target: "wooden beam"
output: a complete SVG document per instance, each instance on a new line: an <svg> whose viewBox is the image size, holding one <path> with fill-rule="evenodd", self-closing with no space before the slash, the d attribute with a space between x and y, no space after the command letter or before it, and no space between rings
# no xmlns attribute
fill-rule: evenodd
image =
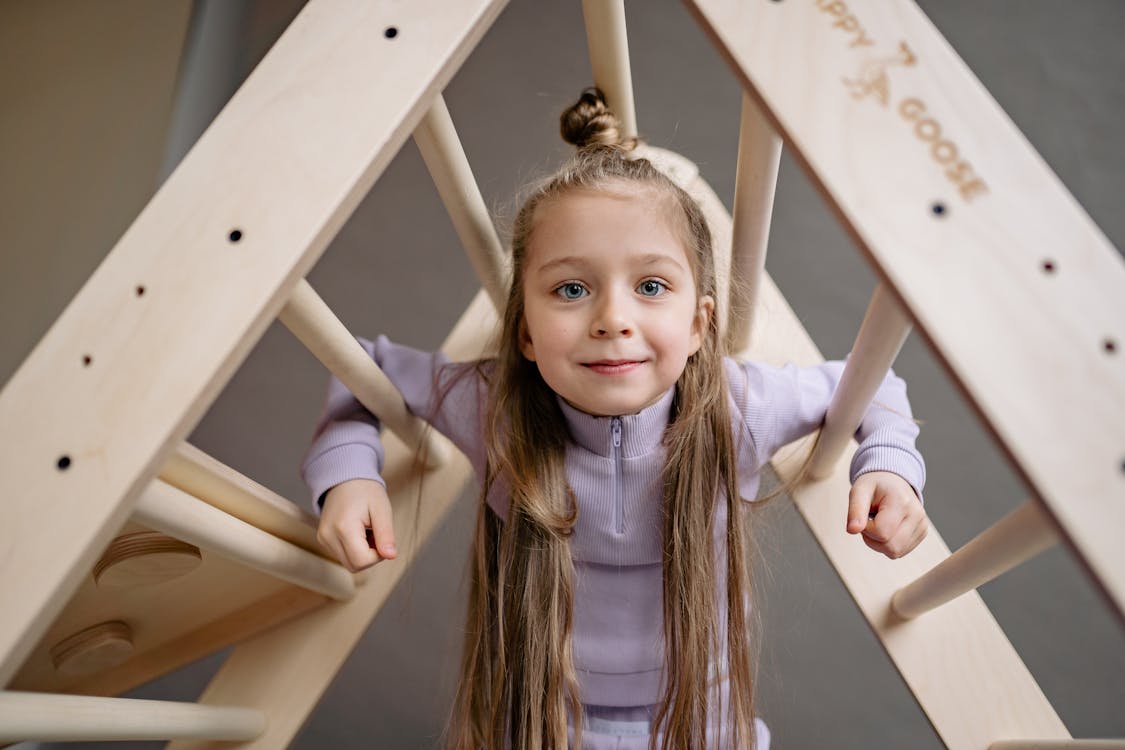
<svg viewBox="0 0 1125 750"><path fill-rule="evenodd" d="M978 594L974 591L914 620L899 619L890 608L893 593L948 557L949 549L933 527L921 544L905 557L893 561L867 547L859 537L845 533L849 492L848 467L855 446L854 439L826 479L802 484L792 494L795 505L900 674L943 741L952 749L978 750L990 741L1030 736L1055 739L1070 738L1066 728ZM823 362L823 357L768 274L763 274L751 346L744 356L781 366L787 362L805 366ZM703 208L715 234L729 234L731 218L714 192L700 179L691 191ZM812 435L781 450L771 463L782 481L790 481L811 450Z"/></svg>
<svg viewBox="0 0 1125 750"><path fill-rule="evenodd" d="M508 296L510 272L503 247L454 125L443 96L439 94L414 133L414 139L476 274L499 312L504 309Z"/></svg>
<svg viewBox="0 0 1125 750"><path fill-rule="evenodd" d="M289 500L277 494L189 443L185 442L179 445L159 473L159 478L166 483L196 497L233 516L275 536L328 559L336 559L316 538L317 518L301 504Z"/></svg>
<svg viewBox="0 0 1125 750"><path fill-rule="evenodd" d="M819 479L829 474L846 447L851 444L855 433L872 403L874 396L908 337L912 325L885 284L879 284L875 290L828 410L824 427L809 470L810 478Z"/></svg>
<svg viewBox="0 0 1125 750"><path fill-rule="evenodd" d="M422 0L408 4L339 3L311 0L217 117L0 393L0 495L8 502L0 537L5 562L0 577L0 686L5 686L173 450L186 438L313 265L505 4L503 0Z"/></svg>
<svg viewBox="0 0 1125 750"><path fill-rule="evenodd" d="M414 456L399 440L387 438L385 472L393 508L399 556L361 573L356 594L350 601L333 603L252 638L236 647L199 699L202 704L251 706L266 714L268 727L258 739L240 746L240 750L264 750L288 746L318 702L323 693L433 531L439 526L472 474L467 460L459 452L439 469L420 474L414 470ZM496 314L487 292L480 291L442 348L455 361L482 356L496 326ZM180 741L170 744L167 750L223 750L224 744L206 741ZM417 536L411 536L419 489L424 493Z"/></svg>
<svg viewBox="0 0 1125 750"><path fill-rule="evenodd" d="M1125 547L1118 538L1125 523L1125 421L1116 407L1125 401L1125 262L924 14L909 0L874 0L862 4L813 0L745 3L740 0L689 0L687 5L727 59L746 91L753 95L849 233L897 297L1024 480L1038 495L1119 616L1125 621Z"/></svg>
<svg viewBox="0 0 1125 750"><path fill-rule="evenodd" d="M418 448L427 466L438 467L446 458L442 445L434 440L424 421L410 413L402 395L364 349L357 339L304 278L296 284L289 300L277 317L311 353L355 395L356 399L380 419L381 423L412 447Z"/></svg>
<svg viewBox="0 0 1125 750"><path fill-rule="evenodd" d="M754 301L758 298L761 276L764 272L770 228L782 147L782 141L753 98L744 93L742 99L733 213L729 300L725 298L726 324L724 330L729 351L741 351L749 345L749 336L753 326Z"/></svg>
<svg viewBox="0 0 1125 750"><path fill-rule="evenodd" d="M276 578L335 599L349 599L355 592L353 575L338 562L325 559L219 510L208 503L156 478L137 501L132 518L145 526Z"/></svg>
<svg viewBox="0 0 1125 750"><path fill-rule="evenodd" d="M897 615L904 618L916 617L990 581L1053 546L1058 540L1057 532L1036 499L1032 498L979 534L924 575L896 592L890 605Z"/></svg>
<svg viewBox="0 0 1125 750"><path fill-rule="evenodd" d="M593 80L605 95L608 105L622 125L622 138L632 138L638 136L628 45L624 0L582 0L582 5Z"/></svg>
<svg viewBox="0 0 1125 750"><path fill-rule="evenodd" d="M41 741L92 741L155 740L202 737L228 741L248 740L260 735L265 730L265 721L261 712L239 707L218 707L179 702L4 691L0 693L0 741L36 740Z"/></svg>

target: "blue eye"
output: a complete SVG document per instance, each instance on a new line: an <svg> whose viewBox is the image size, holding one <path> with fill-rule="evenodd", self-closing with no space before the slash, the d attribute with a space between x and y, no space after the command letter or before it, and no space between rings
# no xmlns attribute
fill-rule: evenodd
<svg viewBox="0 0 1125 750"><path fill-rule="evenodd" d="M658 296L668 289L666 285L659 281L653 279L649 279L641 283L637 288L637 292L644 296L653 297Z"/></svg>
<svg viewBox="0 0 1125 750"><path fill-rule="evenodd" d="M583 285L575 282L571 282L562 285L555 290L555 293L567 300L576 300L586 296L587 292Z"/></svg>

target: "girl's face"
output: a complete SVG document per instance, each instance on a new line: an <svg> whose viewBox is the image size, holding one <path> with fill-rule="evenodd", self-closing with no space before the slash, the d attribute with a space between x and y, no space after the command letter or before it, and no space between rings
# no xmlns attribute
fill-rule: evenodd
<svg viewBox="0 0 1125 750"><path fill-rule="evenodd" d="M690 259L668 215L669 200L651 190L617 186L611 191L573 190L540 206L532 232L522 280L526 313L520 340L521 353L536 364L547 385L571 405L587 413L600 416L633 414L656 402L680 378L689 357L699 349L715 302L708 296L698 297Z"/></svg>

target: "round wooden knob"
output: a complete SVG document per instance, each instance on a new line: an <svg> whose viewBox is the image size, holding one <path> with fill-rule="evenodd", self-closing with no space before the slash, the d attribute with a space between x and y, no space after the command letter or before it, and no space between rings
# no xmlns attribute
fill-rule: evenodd
<svg viewBox="0 0 1125 750"><path fill-rule="evenodd" d="M94 567L93 576L98 586L120 587L150 585L164 582L189 573L201 563L201 554L198 548L190 544L154 531L142 531L121 535L112 541Z"/></svg>
<svg viewBox="0 0 1125 750"><path fill-rule="evenodd" d="M57 671L67 675L88 675L121 664L132 654L133 648L131 628L125 622L111 621L96 625L81 631L61 641L51 648L51 656Z"/></svg>

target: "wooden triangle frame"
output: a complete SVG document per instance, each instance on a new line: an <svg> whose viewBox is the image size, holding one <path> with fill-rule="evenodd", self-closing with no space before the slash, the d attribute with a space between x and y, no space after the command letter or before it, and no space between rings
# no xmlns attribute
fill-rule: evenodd
<svg viewBox="0 0 1125 750"><path fill-rule="evenodd" d="M1 574L0 738L108 737L71 722L81 701L105 700L120 736L169 738L177 748L210 746L215 739L244 739L246 748L288 745L407 565L351 578L318 546L311 516L183 442L273 319L280 316L344 382L369 383L378 375L354 358L354 339L336 329L303 279L408 136L414 134L484 286L444 346L454 358L482 350L506 282L500 247L439 94L503 8L502 0L426 0L395 11L311 1L161 188L0 394L0 431L7 447L0 476L9 506L0 534ZM1121 617L1125 611L1125 547L1115 537L1125 526L1125 425L1115 406L1125 402L1122 325L1125 321L1125 268L1119 255L918 8L908 0L877 2L689 0L688 6L730 64L746 91L734 221L691 163L657 148L648 154L701 201L712 225L723 264L755 293L735 301L726 332L735 349L764 360L820 361L822 357L763 269L778 152L784 140L882 279L824 431L819 481L802 486L793 500L944 743L951 748L1030 747L1019 740L1067 740L1068 732L975 591L936 606L990 564L994 575L1061 537ZM913 323L1033 492L1026 508L953 556L935 531L913 554L894 562L856 550L832 523L847 492L847 436ZM258 593L203 623L135 642L134 658L96 674L64 679L49 674L49 646L70 626L59 617L91 592L90 571L117 534L138 528L164 531L228 561L214 575L253 569L233 590ZM181 725L144 701L60 695L112 696L235 641L240 644ZM633 112L621 1L584 0L594 74L617 112ZM427 536L470 476L463 457L452 455L424 473L428 509L419 532ZM406 443L389 440L387 470L398 517L420 481ZM785 478L812 444L806 439L776 469ZM399 431L411 445L424 438L404 414ZM395 409L392 397L371 391L372 410ZM773 311L768 329L753 312L764 305Z"/></svg>

